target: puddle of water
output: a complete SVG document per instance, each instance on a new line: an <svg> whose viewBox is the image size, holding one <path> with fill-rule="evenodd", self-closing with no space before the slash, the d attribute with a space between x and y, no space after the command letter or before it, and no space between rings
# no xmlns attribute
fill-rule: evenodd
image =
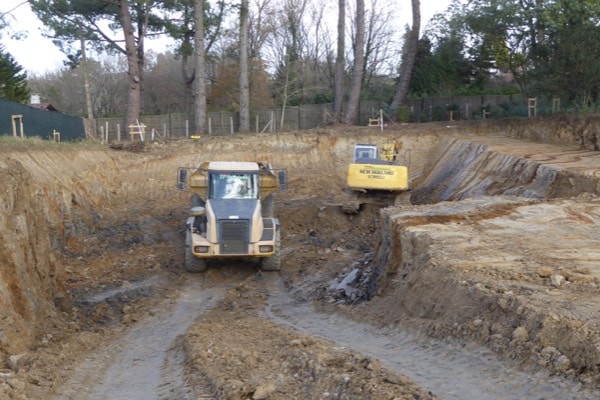
<svg viewBox="0 0 600 400"><path fill-rule="evenodd" d="M86 298L82 302L90 304L94 304L102 302L119 294L127 292L134 291L156 285L161 278L156 275L143 280L138 281L134 282L128 282L116 288L111 288Z"/></svg>

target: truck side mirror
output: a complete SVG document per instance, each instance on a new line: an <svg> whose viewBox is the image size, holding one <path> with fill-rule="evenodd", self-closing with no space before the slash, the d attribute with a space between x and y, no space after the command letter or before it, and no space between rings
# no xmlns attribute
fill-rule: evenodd
<svg viewBox="0 0 600 400"><path fill-rule="evenodd" d="M278 174L279 188L282 192L283 191L287 190L287 175L286 170L281 170L277 172L279 173Z"/></svg>
<svg viewBox="0 0 600 400"><path fill-rule="evenodd" d="M178 175L177 188L180 190L184 190L186 189L187 181L187 176L188 172L186 168L179 168L178 171Z"/></svg>

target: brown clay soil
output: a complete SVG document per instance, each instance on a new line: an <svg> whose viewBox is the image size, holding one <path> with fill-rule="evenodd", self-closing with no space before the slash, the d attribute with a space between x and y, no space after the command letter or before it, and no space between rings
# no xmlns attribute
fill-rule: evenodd
<svg viewBox="0 0 600 400"><path fill-rule="evenodd" d="M380 130L372 127L331 127L305 132L235 135L133 145L106 146L85 144L9 143L0 145L0 306L0 399L323 399L596 399L600 388L600 229L600 154L596 145L598 120L573 118L492 123L399 125ZM276 215L282 224L282 270L264 273L254 261L217 260L204 273L192 274L183 271L184 227L191 193L176 190L176 168L210 160L261 161L288 170L288 190L277 193ZM342 213L345 172L355 143L381 143L396 140L409 165L412 189L389 204L365 203L357 215Z"/></svg>

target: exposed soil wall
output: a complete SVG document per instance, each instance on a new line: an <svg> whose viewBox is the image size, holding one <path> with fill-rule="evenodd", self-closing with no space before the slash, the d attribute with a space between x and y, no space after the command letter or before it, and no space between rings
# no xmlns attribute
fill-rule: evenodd
<svg viewBox="0 0 600 400"><path fill-rule="evenodd" d="M600 150L600 116L593 114L584 115L562 115L551 118L536 118L483 121L468 123L468 130L472 132L485 135L496 134L512 138L559 145L573 145L585 150L596 151Z"/></svg>
<svg viewBox="0 0 600 400"><path fill-rule="evenodd" d="M96 210L109 204L111 187L115 181L115 163L109 153L103 149L96 151L59 150L5 151L0 153L0 178L3 189L0 193L0 253L2 257L0 303L3 322L0 326L0 353L15 355L31 347L42 336L45 324L60 324L61 318L55 307L55 302L60 304L65 297L57 277L57 262L55 254L68 235L88 234L95 221Z"/></svg>
<svg viewBox="0 0 600 400"><path fill-rule="evenodd" d="M600 193L600 176L592 172L596 163L597 153L577 151L565 152L565 148L543 143L537 144L529 144L525 150L519 150L521 144L517 141L509 138L486 138L485 142L467 136L442 138L435 144L435 150L428 158L429 163L424 173L425 178L415 183L416 188L411 195L411 200L414 204L435 203L442 201L454 201L472 197L503 195L510 195L531 198L541 198L571 197L587 193Z"/></svg>

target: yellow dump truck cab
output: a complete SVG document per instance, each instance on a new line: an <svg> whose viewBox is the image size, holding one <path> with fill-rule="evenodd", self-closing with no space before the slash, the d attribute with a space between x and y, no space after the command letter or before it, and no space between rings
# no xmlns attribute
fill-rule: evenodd
<svg viewBox="0 0 600 400"><path fill-rule="evenodd" d="M191 272L206 270L206 260L213 258L259 258L263 270L280 270L280 224L278 219L273 216L274 202L272 194L275 190L285 189L285 171L276 172L269 167L257 162L205 162L195 169L179 168L178 188L182 190L188 189L192 191L192 208L186 224L186 269Z"/></svg>

